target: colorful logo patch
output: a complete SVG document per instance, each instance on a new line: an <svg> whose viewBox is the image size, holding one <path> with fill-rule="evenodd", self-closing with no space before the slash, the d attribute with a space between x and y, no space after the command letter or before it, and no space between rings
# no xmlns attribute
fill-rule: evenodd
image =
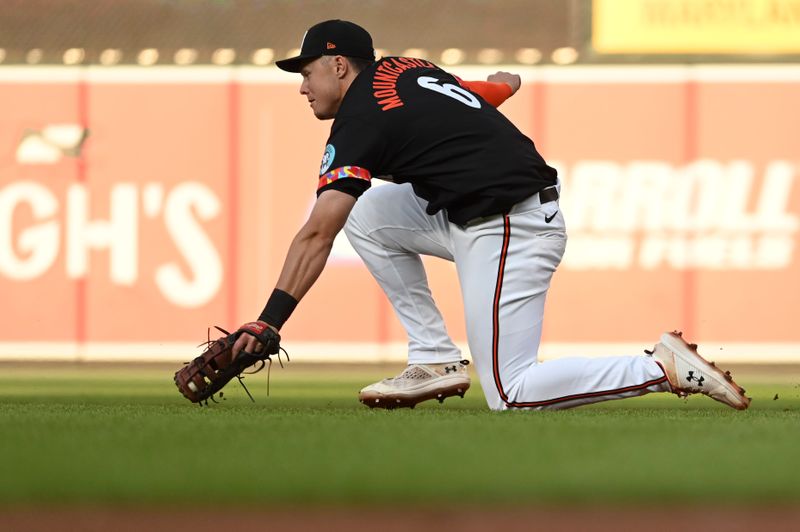
<svg viewBox="0 0 800 532"><path fill-rule="evenodd" d="M319 174L322 175L329 169L334 159L335 155L335 148L332 144L328 144L325 149L321 163L320 170Z"/></svg>

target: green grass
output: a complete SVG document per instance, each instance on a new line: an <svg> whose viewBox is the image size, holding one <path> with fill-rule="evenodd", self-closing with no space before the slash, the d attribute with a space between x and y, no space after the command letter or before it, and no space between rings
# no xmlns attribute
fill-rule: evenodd
<svg viewBox="0 0 800 532"><path fill-rule="evenodd" d="M0 505L55 503L112 503L201 504L209 500L259 504L387 504L402 501L432 505L457 502L540 504L588 502L639 502L800 503L800 374L796 369L782 374L735 374L755 400L747 412L736 412L701 396L684 401L665 393L566 411L498 413L487 411L477 382L466 398L422 404L414 410L369 410L354 399L359 387L387 374L387 369L312 368L296 364L272 373L270 398L262 374L245 379L258 402L252 404L235 381L225 389L225 400L208 408L199 408L179 396L171 380L174 368L62 366L55 370L28 366L4 366L0 382Z"/></svg>

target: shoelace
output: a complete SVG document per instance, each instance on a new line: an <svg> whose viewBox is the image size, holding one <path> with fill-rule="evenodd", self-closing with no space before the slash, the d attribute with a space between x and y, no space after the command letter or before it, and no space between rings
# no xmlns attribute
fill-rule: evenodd
<svg viewBox="0 0 800 532"><path fill-rule="evenodd" d="M242 374L235 376L247 394L250 398L252 402L256 402L243 382L244 375L250 375L255 374L262 370L267 365L265 360L270 363L267 367L267 396L270 396L270 383L271 367L273 362L270 355L267 355L264 361L260 360L261 364L256 370L249 372L242 371ZM283 369L284 367L281 357L281 351L286 357L288 363L290 360L288 353L282 346L277 354L279 364Z"/></svg>

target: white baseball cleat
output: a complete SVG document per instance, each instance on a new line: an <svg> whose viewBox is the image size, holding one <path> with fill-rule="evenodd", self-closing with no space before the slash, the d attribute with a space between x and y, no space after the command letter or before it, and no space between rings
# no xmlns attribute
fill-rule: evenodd
<svg viewBox="0 0 800 532"><path fill-rule="evenodd" d="M715 366L715 362L708 362L697 353L697 345L687 343L682 337L682 332L663 333L660 340L653 350L645 352L654 358L665 372L673 393L681 397L685 397L690 394L701 393L738 410L745 410L749 406L751 399L745 396L745 390L734 382L729 371L724 372Z"/></svg>
<svg viewBox="0 0 800 532"><path fill-rule="evenodd" d="M466 359L461 361L441 364L415 364L407 366L405 370L396 377L386 379L363 388L359 393L359 401L372 408L383 408L390 409L404 407L414 408L417 403L431 399L438 399L441 404L445 398L457 395L463 398L464 394L470 388L470 379L466 367L469 363Z"/></svg>

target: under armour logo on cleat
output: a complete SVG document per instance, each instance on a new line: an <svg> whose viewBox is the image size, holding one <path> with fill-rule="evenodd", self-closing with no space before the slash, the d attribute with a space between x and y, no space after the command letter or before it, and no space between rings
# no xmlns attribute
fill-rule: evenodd
<svg viewBox="0 0 800 532"><path fill-rule="evenodd" d="M446 374L452 373L457 371L457 366L453 365L454 366L449 366L445 367L445 370Z"/></svg>
<svg viewBox="0 0 800 532"><path fill-rule="evenodd" d="M690 371L689 370L688 375L686 380L690 382L693 381L697 381L698 386L702 387L703 385L703 381L705 380L703 376L701 376L698 378L694 376L694 371Z"/></svg>

